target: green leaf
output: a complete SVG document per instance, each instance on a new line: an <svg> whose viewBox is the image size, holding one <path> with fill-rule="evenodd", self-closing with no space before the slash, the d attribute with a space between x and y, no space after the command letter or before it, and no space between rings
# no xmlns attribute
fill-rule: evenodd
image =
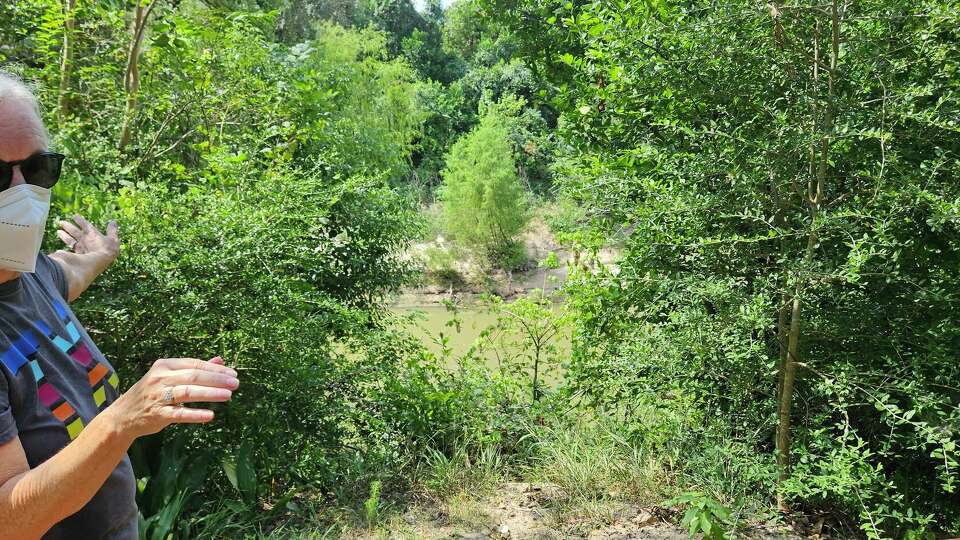
<svg viewBox="0 0 960 540"><path fill-rule="evenodd" d="M235 461L225 458L222 462L222 467L225 474L230 484L240 493L239 481L238 483Z"/></svg>
<svg viewBox="0 0 960 540"><path fill-rule="evenodd" d="M713 525L706 513L702 513L699 518L700 528L703 532L705 536L710 536Z"/></svg>
<svg viewBox="0 0 960 540"><path fill-rule="evenodd" d="M238 451L236 465L236 475L237 487L247 502L251 503L255 501L257 493L257 482L255 470L255 465L251 447L248 443L243 443Z"/></svg>
<svg viewBox="0 0 960 540"><path fill-rule="evenodd" d="M688 514L688 516L692 510L693 515L689 521L689 528L688 532L691 539L694 537L699 527L699 521L697 513L695 509L691 508Z"/></svg>

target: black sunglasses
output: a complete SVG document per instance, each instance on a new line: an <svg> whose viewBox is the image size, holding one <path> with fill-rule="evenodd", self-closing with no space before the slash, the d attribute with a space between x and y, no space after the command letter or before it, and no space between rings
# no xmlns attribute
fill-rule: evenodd
<svg viewBox="0 0 960 540"><path fill-rule="evenodd" d="M65 156L59 153L47 152L41 152L32 155L23 160L11 162L0 161L0 191L8 189L13 179L13 168L18 165L26 183L49 189L53 187L59 179Z"/></svg>

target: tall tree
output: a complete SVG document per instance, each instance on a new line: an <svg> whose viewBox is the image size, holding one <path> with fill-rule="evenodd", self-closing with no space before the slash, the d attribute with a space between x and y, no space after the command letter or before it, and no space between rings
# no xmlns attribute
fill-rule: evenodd
<svg viewBox="0 0 960 540"><path fill-rule="evenodd" d="M779 475L781 482L788 478L790 467L790 454L791 414L797 365L800 360L800 338L804 289L814 285L802 276L810 269L818 247L821 208L826 204L826 183L830 170L832 139L834 135L835 86L841 39L841 16L837 0L831 0L829 12L829 59L824 66L821 51L821 29L824 25L817 19L812 42L812 56L809 68L814 88L820 87L822 70L826 72L826 93L823 97L815 96L811 101L812 131L810 135L807 182L802 192L809 213L807 241L799 272L794 272L789 328L779 324L778 331L789 333L779 336L778 342L781 347L786 346L786 350L780 352L780 358L785 359L780 389L776 447L778 457ZM771 12L774 19L774 36L782 36L782 30L779 24L779 10L773 2ZM781 508L787 509L781 491L778 502Z"/></svg>
<svg viewBox="0 0 960 540"><path fill-rule="evenodd" d="M526 196L517 173L506 121L492 108L483 117L477 127L454 144L447 159L447 168L443 171L444 183L441 194L444 204L444 221L446 230L461 244L475 250L494 265L504 263L504 257L515 243L517 235L529 220L526 204Z"/></svg>
<svg viewBox="0 0 960 540"><path fill-rule="evenodd" d="M75 25L75 17L77 4L77 0L64 0L63 7L64 20L63 35L63 41L61 53L60 74L60 80L58 98L58 110L61 118L66 118L70 112L69 90L72 71L72 66L73 44Z"/></svg>
<svg viewBox="0 0 960 540"><path fill-rule="evenodd" d="M130 30L130 39L124 76L124 86L126 94L126 100L120 137L118 143L118 149L123 150L130 141L132 134L132 127L137 107L137 99L140 87L139 63L144 38L151 13L160 0L136 0L132 15Z"/></svg>

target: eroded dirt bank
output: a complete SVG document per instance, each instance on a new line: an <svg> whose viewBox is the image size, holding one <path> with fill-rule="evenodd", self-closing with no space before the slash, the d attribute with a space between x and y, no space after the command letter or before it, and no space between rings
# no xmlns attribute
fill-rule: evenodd
<svg viewBox="0 0 960 540"><path fill-rule="evenodd" d="M616 273L620 250L617 246L601 249L596 261L559 244L543 219L535 218L520 239L529 258L529 262L524 268L514 271L482 269L470 256L461 256L451 265L463 279L441 284L428 281L420 286L406 289L395 299L395 306L400 308L436 305L447 299L453 299L468 304L484 293L490 293L509 299L525 295L538 288L548 293L561 286L575 266L586 271L597 271L601 266ZM414 244L411 248L409 256L423 260L429 250L454 249L441 235L431 241ZM552 254L555 258L556 266L552 268L540 264Z"/></svg>

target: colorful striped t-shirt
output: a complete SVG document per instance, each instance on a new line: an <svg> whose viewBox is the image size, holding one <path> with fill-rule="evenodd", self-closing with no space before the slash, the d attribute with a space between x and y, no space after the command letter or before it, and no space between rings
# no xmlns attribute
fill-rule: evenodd
<svg viewBox="0 0 960 540"><path fill-rule="evenodd" d="M23 273L18 278L0 284L0 446L19 436L31 468L35 468L75 439L92 419L118 397L119 380L115 371L94 344L65 301L67 286L64 274L58 263L43 254L38 254L36 273ZM125 456L91 501L78 512L57 524L43 536L43 540L62 539L89 539L132 540L137 538L137 508L135 502L135 479L129 459Z"/></svg>

